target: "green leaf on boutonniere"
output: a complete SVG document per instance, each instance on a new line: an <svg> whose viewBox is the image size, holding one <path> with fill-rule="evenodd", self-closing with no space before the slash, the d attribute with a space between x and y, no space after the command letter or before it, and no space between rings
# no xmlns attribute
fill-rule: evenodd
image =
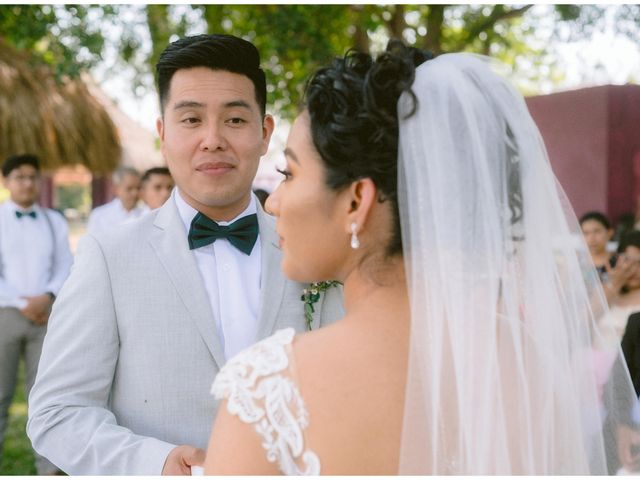
<svg viewBox="0 0 640 480"><path fill-rule="evenodd" d="M314 305L320 298L320 294L325 291L340 284L338 281L321 281L317 282L311 283L309 287L303 290L301 299L304 303L304 312L307 329L312 330L313 313L315 312Z"/></svg>

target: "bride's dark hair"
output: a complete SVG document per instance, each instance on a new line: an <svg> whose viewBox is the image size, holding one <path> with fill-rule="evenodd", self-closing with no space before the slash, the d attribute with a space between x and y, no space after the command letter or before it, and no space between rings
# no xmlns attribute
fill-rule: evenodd
<svg viewBox="0 0 640 480"><path fill-rule="evenodd" d="M398 125L397 103L401 94L406 91L413 97L414 111L417 101L410 89L414 79L416 67L432 56L428 53L414 48L408 48L398 41L393 40L388 43L387 50L376 59L364 53L351 50L342 58L335 59L331 65L316 72L307 83L305 108L309 111L312 140L324 163L327 186L334 190L342 189L358 179L371 178L379 191L378 202L391 201L394 229L392 240L386 249L387 255L391 256L402 252L397 196Z"/></svg>

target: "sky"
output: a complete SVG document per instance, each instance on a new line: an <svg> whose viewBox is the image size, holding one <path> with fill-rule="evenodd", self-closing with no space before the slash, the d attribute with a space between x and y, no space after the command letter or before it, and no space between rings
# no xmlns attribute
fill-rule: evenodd
<svg viewBox="0 0 640 480"><path fill-rule="evenodd" d="M564 89L606 84L623 84L629 82L640 83L640 42L634 42L628 37L617 32L613 15L615 6L609 6L606 16L606 26L604 30L595 32L590 40L578 42L563 43L556 45L559 57L566 62L566 79L558 88Z"/></svg>
<svg viewBox="0 0 640 480"><path fill-rule="evenodd" d="M544 76L552 74L546 67L541 73L541 80L534 86L542 93L547 93L584 87L607 84L640 83L640 42L635 43L626 36L616 32L616 26L612 16L616 5L608 5L605 17L605 28L600 31L595 31L590 39L575 42L549 43L557 59L556 67L564 73L564 78L553 82ZM107 50L105 54L105 62L93 70L94 78L123 111L148 130L155 132L155 125L159 112L155 91L136 98L131 91L132 73L111 69L116 57L116 52ZM279 178L275 172L275 166L282 161L282 153L290 126L276 117L276 129L273 136L269 151L263 160L257 178L256 186L270 190L274 188ZM548 42L553 26L550 19L547 23L536 24L536 36L532 42ZM543 4L534 6L531 13L542 13L552 6ZM140 30L140 36L150 42L147 31ZM114 29L107 33L116 36L121 33ZM125 21L136 21L135 14Z"/></svg>

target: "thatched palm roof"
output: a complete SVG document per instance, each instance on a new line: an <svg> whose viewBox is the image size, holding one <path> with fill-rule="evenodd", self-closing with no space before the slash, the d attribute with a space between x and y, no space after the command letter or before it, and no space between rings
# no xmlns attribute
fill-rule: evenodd
<svg viewBox="0 0 640 480"><path fill-rule="evenodd" d="M106 111L94 98L81 80L68 80L58 84L47 67L31 65L27 56L18 52L0 41L0 160L17 153L35 153L42 159L44 170L52 170L64 165L82 164L94 173L105 173L114 170L121 161L121 145L116 128Z"/></svg>
<svg viewBox="0 0 640 480"><path fill-rule="evenodd" d="M121 164L132 167L141 172L153 167L166 166L166 163L160 150L157 135L143 126L123 111L112 98L105 93L100 86L95 83L91 77L83 75L83 80L92 96L102 105L118 129L122 150Z"/></svg>

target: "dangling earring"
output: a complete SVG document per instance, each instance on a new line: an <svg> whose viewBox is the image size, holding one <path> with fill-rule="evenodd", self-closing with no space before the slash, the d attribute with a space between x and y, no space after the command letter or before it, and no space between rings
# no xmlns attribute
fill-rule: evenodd
<svg viewBox="0 0 640 480"><path fill-rule="evenodd" d="M360 244L359 240L357 236L357 225L354 221L350 226L352 234L351 237L350 245L352 249L356 249L359 248Z"/></svg>

